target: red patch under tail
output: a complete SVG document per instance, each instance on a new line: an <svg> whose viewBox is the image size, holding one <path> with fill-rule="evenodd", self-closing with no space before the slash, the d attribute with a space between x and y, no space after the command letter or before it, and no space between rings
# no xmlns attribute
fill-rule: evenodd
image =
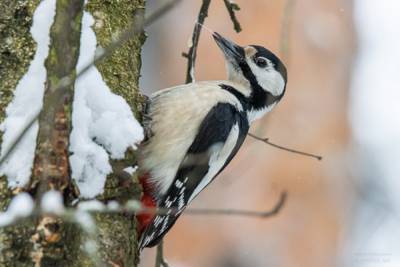
<svg viewBox="0 0 400 267"><path fill-rule="evenodd" d="M143 207L150 208L156 208L157 206L156 202L152 196L153 188L149 181L150 175L149 173L146 173L139 177L140 184L141 182L143 189L143 194L141 198L141 202L143 206ZM139 213L136 217L138 221L138 227L137 227L139 235L143 234L142 233L152 221L154 219L155 215L154 213L148 212Z"/></svg>

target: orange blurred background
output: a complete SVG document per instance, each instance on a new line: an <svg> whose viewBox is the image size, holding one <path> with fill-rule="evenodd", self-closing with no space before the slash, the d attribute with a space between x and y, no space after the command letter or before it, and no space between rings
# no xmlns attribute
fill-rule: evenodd
<svg viewBox="0 0 400 267"><path fill-rule="evenodd" d="M343 0L294 0L289 22L289 51L284 60L288 70L288 82L287 93L279 105L273 111L252 126L251 132L278 144L322 155L324 160L319 161L282 151L255 140L249 137L234 160L216 180L194 200L190 207L213 208L232 208L264 211L273 208L283 190L288 192L287 202L279 214L271 218L262 219L227 216L197 216L183 215L165 238L165 255L171 267L262 267L266 266L301 267L321 267L338 266L340 248L347 225L346 217L353 198L348 196L353 186L348 164L349 160L348 146L350 137L347 115L349 87L355 48L351 1ZM186 0L159 22L147 29L148 38L144 47L141 87L146 94L184 82L187 62L180 54L186 51L202 0ZM256 44L264 46L282 56L280 46L286 0L236 0L242 9L237 14L243 30L239 33L235 33L223 0L212 1L205 25L240 44ZM204 30L201 35L195 73L196 80L217 80L226 78L222 54L208 33ZM146 249L142 255L141 267L154 266L155 249ZM148 13L160 3L154 0L148 0Z"/></svg>

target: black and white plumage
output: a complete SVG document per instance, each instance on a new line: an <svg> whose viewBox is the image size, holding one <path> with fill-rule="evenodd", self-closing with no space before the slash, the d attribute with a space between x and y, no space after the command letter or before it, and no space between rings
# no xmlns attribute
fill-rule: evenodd
<svg viewBox="0 0 400 267"><path fill-rule="evenodd" d="M253 45L242 47L237 45L214 32L213 37L224 54L228 73L228 80L200 82L182 85L160 91L151 97L146 117L150 118L149 125L152 134L141 148L140 163L142 170L149 174L147 183L151 184L152 191L150 193L156 202L158 207L179 209L179 214L161 215L155 216L142 233L140 243L140 248L156 245L173 225L180 214L195 196L211 182L227 165L238 151L248 132L251 122L255 120L272 109L280 100L284 94L287 80L286 68L279 59L270 51L260 46Z"/></svg>

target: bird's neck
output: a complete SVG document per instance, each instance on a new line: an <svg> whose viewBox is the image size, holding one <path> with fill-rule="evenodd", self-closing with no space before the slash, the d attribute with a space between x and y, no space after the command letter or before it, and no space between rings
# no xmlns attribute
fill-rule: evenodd
<svg viewBox="0 0 400 267"><path fill-rule="evenodd" d="M258 86L252 86L249 82L248 86L230 81L224 81L219 84L221 88L228 91L234 95L241 103L245 111L250 122L260 118L266 113L270 111L273 107L275 103L269 103L269 99L272 95L267 92Z"/></svg>

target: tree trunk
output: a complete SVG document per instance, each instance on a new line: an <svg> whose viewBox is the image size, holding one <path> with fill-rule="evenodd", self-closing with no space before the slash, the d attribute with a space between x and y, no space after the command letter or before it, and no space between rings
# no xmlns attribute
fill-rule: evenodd
<svg viewBox="0 0 400 267"><path fill-rule="evenodd" d="M71 169L69 161L69 138L71 130L72 101L74 93L74 84L60 89L58 85L63 78L74 82L76 75L76 66L79 54L81 22L84 9L96 19L93 26L99 46L104 48L132 22L134 15L144 16L144 0L124 0L118 1L88 0L86 7L83 0L57 0L54 20L50 30L50 38L49 53L45 63L47 74L42 108L38 121L39 126L32 174L28 184L10 189L6 175L0 176L0 211L6 210L12 198L21 191L29 192L34 199L37 206L44 194L51 189L60 191L64 198L64 204L71 208L75 199L79 197L79 190L71 178ZM136 222L134 215L97 213L93 217L96 227L97 252L95 256L89 252L92 236L78 224L64 218L47 215L39 215L0 229L0 266L136 266L138 260ZM39 0L1 0L0 5L0 89L0 124L6 117L6 109L12 100L18 83L27 71L38 47L30 33L34 13L40 2ZM138 88L138 82L141 64L140 51L145 38L143 34L133 38L111 56L96 66L107 85L113 93L122 96L130 106L132 111L138 119L142 101ZM107 177L104 192L96 198L104 202L114 200L123 203L130 199L140 199L141 189L136 176L121 179L120 174L124 168L135 164L135 151L129 148L125 153L125 158L111 161L113 173ZM0 132L0 145L2 142L2 132Z"/></svg>

